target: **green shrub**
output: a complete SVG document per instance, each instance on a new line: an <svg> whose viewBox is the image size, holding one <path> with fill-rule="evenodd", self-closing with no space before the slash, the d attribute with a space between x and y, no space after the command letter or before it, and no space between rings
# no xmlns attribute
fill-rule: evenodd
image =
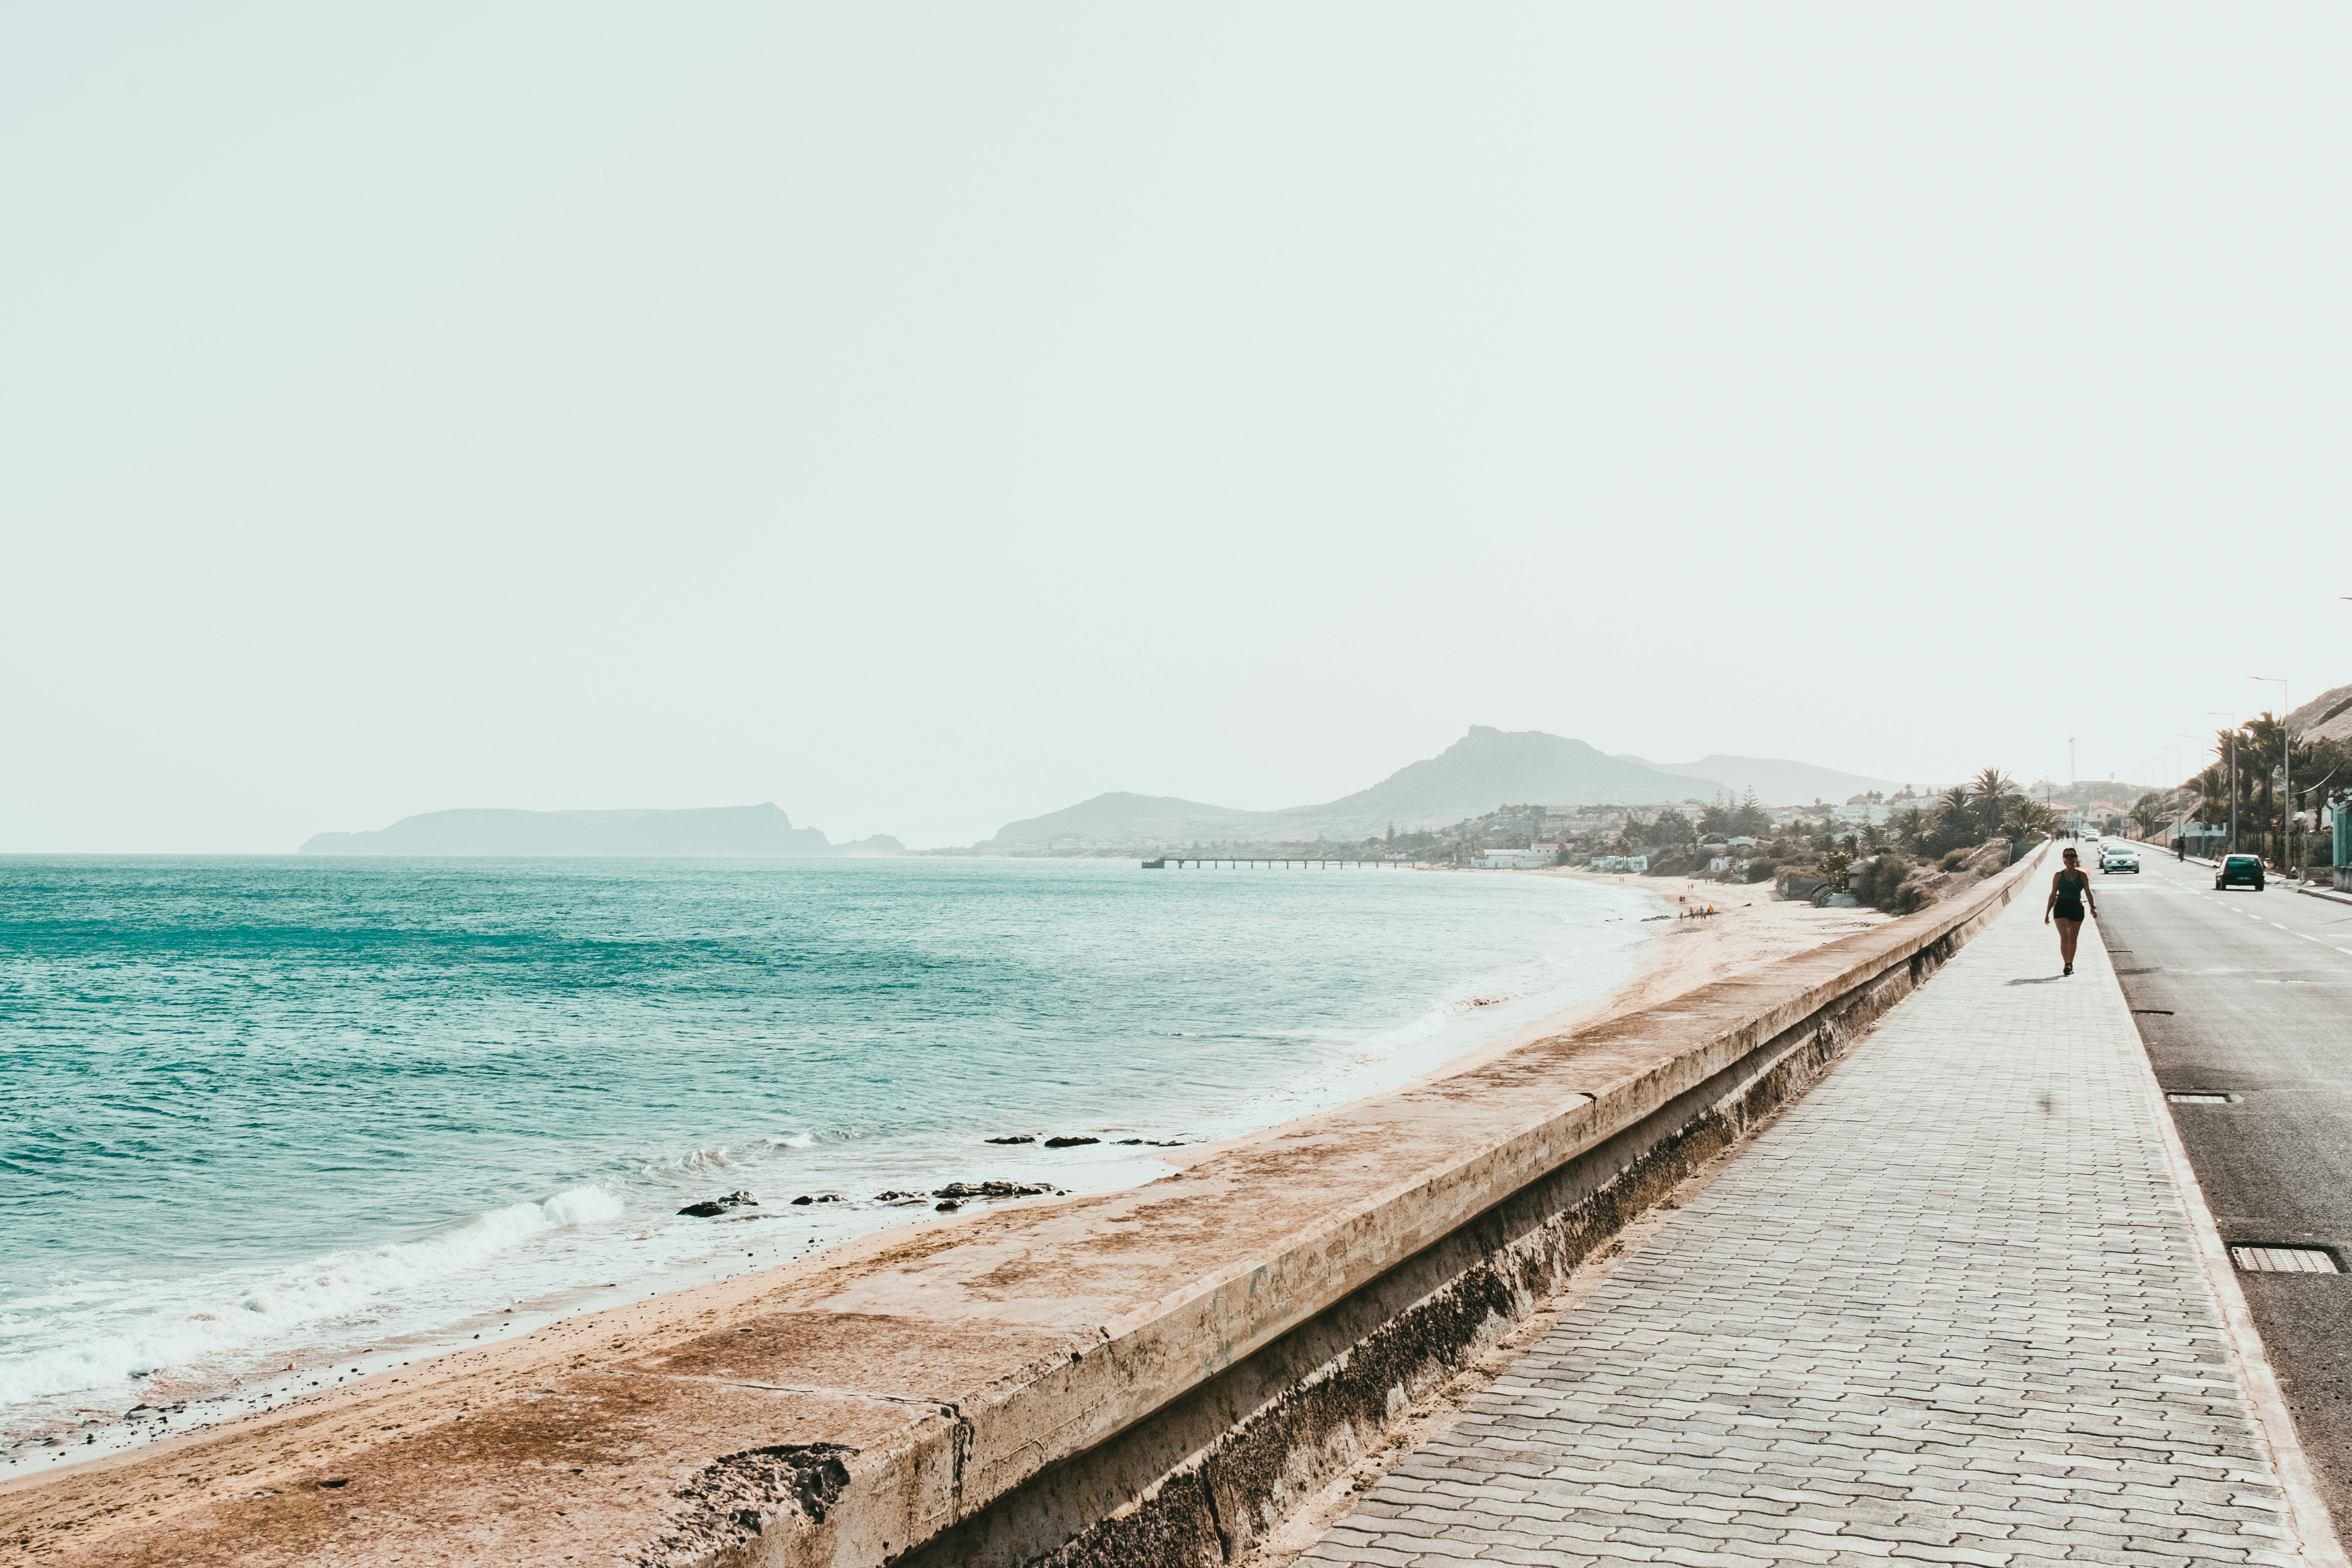
<svg viewBox="0 0 2352 1568"><path fill-rule="evenodd" d="M1906 913L1921 906L1923 900L1917 889L1906 889L1906 880L1911 869L1911 863L1898 854L1890 851L1882 854L1859 868L1854 874L1850 887L1859 901L1894 913Z"/></svg>
<svg viewBox="0 0 2352 1568"><path fill-rule="evenodd" d="M1950 849L1941 857L1940 868L1946 872L1952 872L1959 870L1972 851L1967 847Z"/></svg>

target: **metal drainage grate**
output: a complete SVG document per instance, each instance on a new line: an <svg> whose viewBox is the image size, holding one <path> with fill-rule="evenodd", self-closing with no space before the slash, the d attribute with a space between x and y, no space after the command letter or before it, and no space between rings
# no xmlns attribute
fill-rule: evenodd
<svg viewBox="0 0 2352 1568"><path fill-rule="evenodd" d="M2333 1274L2339 1273L2335 1258L2327 1252L2318 1247L2286 1246L2231 1246L2230 1251L2238 1268L2242 1271L2298 1272Z"/></svg>
<svg viewBox="0 0 2352 1568"><path fill-rule="evenodd" d="M2223 1104L2231 1102L2231 1097L2224 1092L2187 1091L2183 1092L2168 1092L2166 1097L2168 1101L2175 1103L2205 1104Z"/></svg>

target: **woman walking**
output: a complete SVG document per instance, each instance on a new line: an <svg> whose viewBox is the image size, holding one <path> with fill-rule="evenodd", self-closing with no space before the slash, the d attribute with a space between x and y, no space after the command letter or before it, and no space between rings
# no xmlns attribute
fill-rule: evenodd
<svg viewBox="0 0 2352 1568"><path fill-rule="evenodd" d="M2045 923L2056 922L2064 974L2072 975L2078 938L2085 917L2085 901L2095 914L2095 901L2089 890L2089 879L2079 864L2077 851L2071 847L2063 851L2063 868L2055 874L2045 910Z"/></svg>

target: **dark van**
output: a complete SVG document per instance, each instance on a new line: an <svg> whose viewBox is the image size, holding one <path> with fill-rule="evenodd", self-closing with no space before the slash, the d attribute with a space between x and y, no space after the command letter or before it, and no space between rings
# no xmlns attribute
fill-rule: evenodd
<svg viewBox="0 0 2352 1568"><path fill-rule="evenodd" d="M2263 863L2259 857L2249 854L2232 854L2225 856L2218 867L2215 884L2217 890L2234 886L2249 886L2258 891L2263 890L2265 882Z"/></svg>

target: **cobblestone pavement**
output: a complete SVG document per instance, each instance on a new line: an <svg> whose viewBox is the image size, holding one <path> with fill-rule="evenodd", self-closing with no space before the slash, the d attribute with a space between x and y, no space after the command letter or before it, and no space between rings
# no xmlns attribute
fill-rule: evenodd
<svg viewBox="0 0 2352 1568"><path fill-rule="evenodd" d="M2299 1563L2285 1502L2260 1441L2164 1144L2138 1040L2102 945L2086 931L2075 976L2063 979L2037 900L2021 897L1591 1295L1302 1556L1302 1563Z"/></svg>

